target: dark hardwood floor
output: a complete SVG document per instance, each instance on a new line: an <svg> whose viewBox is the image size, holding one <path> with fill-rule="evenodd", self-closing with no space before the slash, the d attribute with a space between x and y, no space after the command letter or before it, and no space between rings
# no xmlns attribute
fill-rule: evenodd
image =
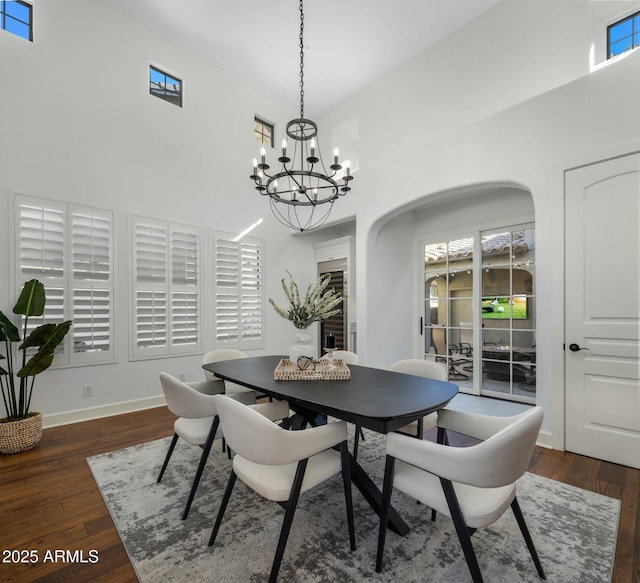
<svg viewBox="0 0 640 583"><path fill-rule="evenodd" d="M0 581L25 583L40 582L100 582L119 583L136 581L135 574L85 459L86 457L171 435L174 418L165 407L45 430L40 444L33 450L20 454L0 457L0 549L3 553L0 564ZM640 471L577 455L536 448L530 467L532 472L582 488L620 499L622 508L613 576L613 583L640 583Z"/></svg>

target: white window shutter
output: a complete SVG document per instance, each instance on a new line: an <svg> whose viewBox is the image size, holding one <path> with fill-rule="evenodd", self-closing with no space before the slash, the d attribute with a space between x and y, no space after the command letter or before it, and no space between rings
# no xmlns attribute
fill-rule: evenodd
<svg viewBox="0 0 640 583"><path fill-rule="evenodd" d="M170 262L171 276L171 352L176 353L195 352L200 350L200 241L201 237L199 228L182 224L170 223L170 240L171 258Z"/></svg>
<svg viewBox="0 0 640 583"><path fill-rule="evenodd" d="M48 204L45 200L41 205L37 203L38 199L30 199L26 197L19 197L19 221L18 225L20 274L24 279L49 277L60 278L64 277L64 255L66 230L64 205Z"/></svg>
<svg viewBox="0 0 640 583"><path fill-rule="evenodd" d="M263 280L262 265L263 243L261 239L245 237L239 242L234 242L231 234L214 232L215 329L215 343L217 347L236 347L240 349L260 348L264 346L263 327Z"/></svg>
<svg viewBox="0 0 640 583"><path fill-rule="evenodd" d="M81 206L70 205L71 225L71 248L73 309L72 313L74 324L72 330L74 358L81 362L96 360L112 360L115 354L113 338L113 302L114 288L113 265L113 212L105 210L93 209Z"/></svg>
<svg viewBox="0 0 640 583"><path fill-rule="evenodd" d="M16 274L15 281L17 293L27 280L35 278L44 284L47 301L44 315L39 318L29 318L29 331L44 323L59 323L66 320L73 320L71 331L56 351L56 364L71 365L108 362L114 360L112 302L114 285L113 274L113 211L38 197L14 193L16 217Z"/></svg>
<svg viewBox="0 0 640 583"><path fill-rule="evenodd" d="M131 220L133 247L133 263L135 327L133 334L131 357L135 359L200 352L201 307L200 302L200 247L201 233L199 227L134 216Z"/></svg>

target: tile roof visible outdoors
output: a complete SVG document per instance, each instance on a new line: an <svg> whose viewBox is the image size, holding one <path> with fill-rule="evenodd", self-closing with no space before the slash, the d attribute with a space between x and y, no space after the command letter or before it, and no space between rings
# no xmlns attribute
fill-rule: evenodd
<svg viewBox="0 0 640 583"><path fill-rule="evenodd" d="M482 240L482 249L483 255L488 255L508 252L510 250L515 255L521 255L526 253L533 248L533 245L525 240L525 230L506 232L485 236ZM466 238L432 245L425 246L425 263L441 261L447 257L447 247L449 254L449 259L458 259L466 257L471 257L473 253L473 238Z"/></svg>

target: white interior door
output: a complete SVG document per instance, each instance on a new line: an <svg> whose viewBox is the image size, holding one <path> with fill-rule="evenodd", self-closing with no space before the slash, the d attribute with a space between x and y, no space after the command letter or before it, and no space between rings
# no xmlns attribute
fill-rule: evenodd
<svg viewBox="0 0 640 583"><path fill-rule="evenodd" d="M569 171L565 177L566 256L565 357L566 385L566 450L633 467L640 468L640 421L639 298L640 154L636 153Z"/></svg>

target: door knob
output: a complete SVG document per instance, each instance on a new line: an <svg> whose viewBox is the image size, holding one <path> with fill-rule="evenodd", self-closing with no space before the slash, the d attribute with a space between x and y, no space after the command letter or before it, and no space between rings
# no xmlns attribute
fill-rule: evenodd
<svg viewBox="0 0 640 583"><path fill-rule="evenodd" d="M589 348L580 347L578 344L574 343L573 343L569 345L569 347L570 351L575 352L577 352L583 350L589 350Z"/></svg>

